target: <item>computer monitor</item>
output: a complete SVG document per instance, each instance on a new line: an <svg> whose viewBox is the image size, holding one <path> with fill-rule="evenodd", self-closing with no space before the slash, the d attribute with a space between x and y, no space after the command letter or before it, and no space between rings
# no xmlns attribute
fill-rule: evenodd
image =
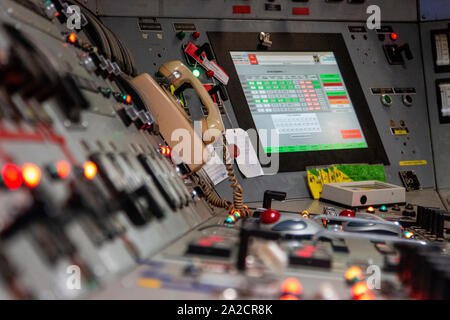
<svg viewBox="0 0 450 320"><path fill-rule="evenodd" d="M230 53L257 131L264 129L275 130L278 135L278 141L261 140L263 150L268 153L299 152L346 149L367 148L368 146L344 81L333 52L262 52L232 51Z"/></svg>
<svg viewBox="0 0 450 320"><path fill-rule="evenodd" d="M308 166L327 165L341 163L378 163L389 164L389 162L344 41L342 34L320 33L271 33L272 46L269 48L261 46L257 39L256 33L225 32L209 32L208 36L219 64L230 77L227 88L239 127L245 130L254 129L259 133L258 142L255 148L259 150L259 155L271 156L277 153L280 162L279 172L302 171ZM278 139L272 139L271 129L278 133ZM260 134L265 129L265 135Z"/></svg>

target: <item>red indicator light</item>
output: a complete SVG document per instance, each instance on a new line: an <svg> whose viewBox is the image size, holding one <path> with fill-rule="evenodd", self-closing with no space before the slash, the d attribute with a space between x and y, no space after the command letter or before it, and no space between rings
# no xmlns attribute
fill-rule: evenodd
<svg viewBox="0 0 450 320"><path fill-rule="evenodd" d="M375 296L370 292L368 292L356 298L356 300L375 300Z"/></svg>
<svg viewBox="0 0 450 320"><path fill-rule="evenodd" d="M130 95L126 95L125 101L129 104L130 104L132 99Z"/></svg>
<svg viewBox="0 0 450 320"><path fill-rule="evenodd" d="M69 163L67 161L61 160L56 163L56 168L58 176L62 179L66 178L70 173L71 168Z"/></svg>
<svg viewBox="0 0 450 320"><path fill-rule="evenodd" d="M70 33L68 36L68 42L73 43L71 44L75 44L77 41L77 37L75 33Z"/></svg>
<svg viewBox="0 0 450 320"><path fill-rule="evenodd" d="M295 278L287 278L283 283L281 288L283 293L295 295L299 296L302 292L303 288L299 280Z"/></svg>
<svg viewBox="0 0 450 320"><path fill-rule="evenodd" d="M7 188L11 190L15 190L21 187L23 182L23 180L21 170L17 165L13 164L5 164L2 169L1 172L3 180L3 182Z"/></svg>
<svg viewBox="0 0 450 320"><path fill-rule="evenodd" d="M271 209L267 209L262 213L261 214L260 219L261 223L266 224L272 224L276 222L280 219L280 214L277 210Z"/></svg>
<svg viewBox="0 0 450 320"><path fill-rule="evenodd" d="M361 281L359 281L352 286L351 290L351 294L353 298L357 299L362 296L368 293L370 293L370 290L365 282Z"/></svg>
<svg viewBox="0 0 450 320"><path fill-rule="evenodd" d="M22 165L22 174L23 180L28 187L33 188L37 186L40 182L41 178L41 171L39 167L33 164L29 163Z"/></svg>
<svg viewBox="0 0 450 320"><path fill-rule="evenodd" d="M370 213L376 212L375 211L374 207L370 206L369 206L366 211Z"/></svg>
<svg viewBox="0 0 450 320"><path fill-rule="evenodd" d="M96 175L98 170L96 164L91 161L86 161L83 166L84 172L85 177L89 180L92 180Z"/></svg>
<svg viewBox="0 0 450 320"><path fill-rule="evenodd" d="M170 156L171 155L171 151L170 147L166 146L162 146L160 149L162 155L166 156Z"/></svg>
<svg viewBox="0 0 450 320"><path fill-rule="evenodd" d="M356 280L358 281L362 280L363 276L363 272L362 271L359 267L355 266L351 266L345 273L345 279L348 281L352 281Z"/></svg>
<svg viewBox="0 0 450 320"><path fill-rule="evenodd" d="M391 33L390 36L391 40L393 40L394 41L398 39L398 34L394 33Z"/></svg>
<svg viewBox="0 0 450 320"><path fill-rule="evenodd" d="M299 300L299 298L293 295L291 295L287 294L289 295L284 295L279 299L282 300Z"/></svg>

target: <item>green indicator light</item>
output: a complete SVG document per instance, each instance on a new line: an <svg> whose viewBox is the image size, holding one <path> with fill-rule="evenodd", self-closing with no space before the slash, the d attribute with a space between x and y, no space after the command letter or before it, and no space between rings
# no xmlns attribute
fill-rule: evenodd
<svg viewBox="0 0 450 320"><path fill-rule="evenodd" d="M383 204L380 208L381 213L382 212L386 212L387 211L387 207L384 205Z"/></svg>
<svg viewBox="0 0 450 320"><path fill-rule="evenodd" d="M193 69L192 72L197 79L200 75L200 70L198 69Z"/></svg>

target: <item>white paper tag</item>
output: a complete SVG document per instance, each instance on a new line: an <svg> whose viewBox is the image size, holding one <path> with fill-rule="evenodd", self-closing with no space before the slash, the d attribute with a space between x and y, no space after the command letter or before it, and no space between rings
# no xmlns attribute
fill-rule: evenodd
<svg viewBox="0 0 450 320"><path fill-rule="evenodd" d="M203 167L203 168L208 175L214 185L216 185L223 181L227 178L228 174L228 173L222 159L219 156L214 150L214 148L211 144L206 147L211 151L212 154L211 157Z"/></svg>

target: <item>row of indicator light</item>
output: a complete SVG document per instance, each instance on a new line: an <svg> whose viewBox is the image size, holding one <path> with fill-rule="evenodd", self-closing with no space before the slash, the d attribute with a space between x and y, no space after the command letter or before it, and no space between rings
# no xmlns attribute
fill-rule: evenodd
<svg viewBox="0 0 450 320"><path fill-rule="evenodd" d="M161 146L160 149L160 153L165 156L171 156L171 154L172 152L170 147L166 146Z"/></svg>
<svg viewBox="0 0 450 320"><path fill-rule="evenodd" d="M37 187L41 181L42 173L41 169L36 165L32 163L25 163L20 167L12 163L6 163L1 170L1 176L3 184L10 190L16 190L25 185L31 188ZM71 169L70 164L66 161L60 159L50 170L61 179L65 179L69 176ZM83 171L84 175L88 180L92 180L97 175L97 166L92 161L88 161L83 164Z"/></svg>
<svg viewBox="0 0 450 320"><path fill-rule="evenodd" d="M360 267L356 266L353 266L346 270L344 276L346 281L351 287L351 295L354 300L374 300L375 298L374 294L371 291L367 284L364 280L363 273Z"/></svg>
<svg viewBox="0 0 450 320"><path fill-rule="evenodd" d="M237 210L233 210L228 216L225 220L225 223L228 224L233 224L237 222L241 216L240 212Z"/></svg>
<svg viewBox="0 0 450 320"><path fill-rule="evenodd" d="M345 273L345 279L348 284L352 286L350 291L351 295L354 300L374 300L375 297L371 290L368 286L364 279L362 270L357 266L351 266ZM293 278L288 278L283 281L281 288L282 295L280 300L299 300L302 293L303 289L302 285L298 279L291 277Z"/></svg>
<svg viewBox="0 0 450 320"><path fill-rule="evenodd" d="M229 214L227 218L225 219L224 223L227 224L233 224L237 222L242 216L242 214L239 210L231 209ZM246 211L248 211L248 206L244 205L243 204L243 209Z"/></svg>
<svg viewBox="0 0 450 320"><path fill-rule="evenodd" d="M369 213L373 213L375 212L375 208L372 206L370 206L365 210ZM385 205L381 205L379 210L382 212L387 212L387 207Z"/></svg>

